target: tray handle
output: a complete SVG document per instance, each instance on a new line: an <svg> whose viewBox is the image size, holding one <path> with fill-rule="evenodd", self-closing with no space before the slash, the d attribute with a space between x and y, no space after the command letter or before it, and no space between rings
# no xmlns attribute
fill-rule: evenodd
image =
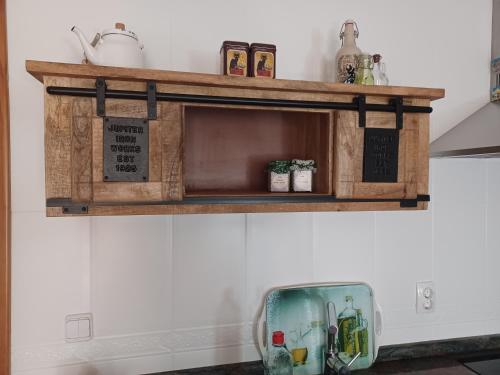
<svg viewBox="0 0 500 375"><path fill-rule="evenodd" d="M374 362L376 358L377 358L380 345L380 340L382 333L383 327L382 310L379 304L374 299L374 329L375 333L374 338L374 342L375 346L374 351Z"/></svg>
<svg viewBox="0 0 500 375"><path fill-rule="evenodd" d="M263 360L266 356L267 352L266 342L265 337L266 337L265 326L265 308L263 308L261 314L258 319L257 324L257 338L259 350L262 358Z"/></svg>

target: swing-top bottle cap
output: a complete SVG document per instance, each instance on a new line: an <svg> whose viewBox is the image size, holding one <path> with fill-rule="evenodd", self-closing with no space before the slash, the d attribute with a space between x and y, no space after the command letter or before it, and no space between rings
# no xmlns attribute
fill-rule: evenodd
<svg viewBox="0 0 500 375"><path fill-rule="evenodd" d="M351 25L353 27L354 31L354 37L357 38L358 38L359 34L359 32L357 24L354 20L350 19L348 19L342 24L341 29L339 35L341 40L342 39L343 39L345 33L345 29L347 25Z"/></svg>
<svg viewBox="0 0 500 375"><path fill-rule="evenodd" d="M274 331L272 335L272 344L275 345L283 345L284 343L284 332L280 331Z"/></svg>

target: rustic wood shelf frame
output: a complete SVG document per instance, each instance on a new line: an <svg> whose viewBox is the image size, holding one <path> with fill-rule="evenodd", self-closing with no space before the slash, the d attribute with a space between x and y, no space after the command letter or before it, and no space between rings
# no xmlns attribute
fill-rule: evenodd
<svg viewBox="0 0 500 375"><path fill-rule="evenodd" d="M27 70L45 86L46 203L48 216L225 213L388 210L420 210L428 208L428 150L431 101L444 97L444 89L386 86L368 86L275 79L237 78L218 75L34 61L26 61ZM119 180L107 183L103 173L105 155L108 166L121 167L104 154L103 116L124 119L141 119L149 122L149 180L145 181ZM268 193L266 167L269 160L311 159L317 162L317 172L313 176L312 193ZM157 119L151 119L153 108L157 108ZM125 161L117 155L116 162Z"/></svg>

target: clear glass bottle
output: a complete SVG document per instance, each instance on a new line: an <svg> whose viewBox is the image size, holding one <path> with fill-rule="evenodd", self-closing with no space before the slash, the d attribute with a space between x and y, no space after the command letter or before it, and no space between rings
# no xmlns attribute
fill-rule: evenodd
<svg viewBox="0 0 500 375"><path fill-rule="evenodd" d="M353 306L353 300L352 296L346 296L345 298L346 306L343 311L339 314L338 319L338 332L339 348L339 352L343 352L353 357L356 353L356 347L354 339L354 333L356 329L357 325L357 317L356 311Z"/></svg>
<svg viewBox="0 0 500 375"><path fill-rule="evenodd" d="M373 59L374 65L373 70L374 84L377 85L388 85L389 83L388 76L387 78L385 63L381 62L382 56L379 54L375 54L374 56L373 54Z"/></svg>
<svg viewBox="0 0 500 375"><path fill-rule="evenodd" d="M335 58L336 76L336 82L353 84L355 80L356 68L356 56L362 53L360 49L356 45L356 39L358 38L359 34L358 28L356 22L352 20L348 20L343 23L339 36L342 42L342 46L338 51Z"/></svg>
<svg viewBox="0 0 500 375"><path fill-rule="evenodd" d="M362 54L357 56L357 67L355 79L355 84L366 85L374 85L374 78L372 70L373 68L373 60L371 55L367 54Z"/></svg>
<svg viewBox="0 0 500 375"><path fill-rule="evenodd" d="M360 357L364 357L368 355L368 325L367 320L363 318L362 309L355 309L356 313L356 321L357 327L355 331L354 339L355 343L355 353L361 352Z"/></svg>
<svg viewBox="0 0 500 375"><path fill-rule="evenodd" d="M321 374L323 369L324 365L323 357L325 352L325 347L326 333L325 324L323 320L316 320L311 322L310 323L310 327L304 336L304 340L305 344L308 349L308 353L306 367L308 374Z"/></svg>
<svg viewBox="0 0 500 375"><path fill-rule="evenodd" d="M288 351L285 346L284 333L281 331L275 331L272 335L272 346L269 351L268 355L267 364L267 375L293 375L293 362L291 354Z"/></svg>

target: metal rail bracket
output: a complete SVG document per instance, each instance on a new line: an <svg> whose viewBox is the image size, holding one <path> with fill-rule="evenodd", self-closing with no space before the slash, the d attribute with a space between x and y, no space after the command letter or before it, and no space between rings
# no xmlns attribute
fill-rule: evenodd
<svg viewBox="0 0 500 375"><path fill-rule="evenodd" d="M105 79L101 77L96 79L96 89L95 93L96 99L96 108L97 116L106 117L105 105L105 101L106 97L112 97L114 96L109 94L114 91L112 90L108 91ZM146 84L146 94L145 92L147 103L147 116L148 120L153 120L157 119L157 87L155 81L147 81Z"/></svg>

